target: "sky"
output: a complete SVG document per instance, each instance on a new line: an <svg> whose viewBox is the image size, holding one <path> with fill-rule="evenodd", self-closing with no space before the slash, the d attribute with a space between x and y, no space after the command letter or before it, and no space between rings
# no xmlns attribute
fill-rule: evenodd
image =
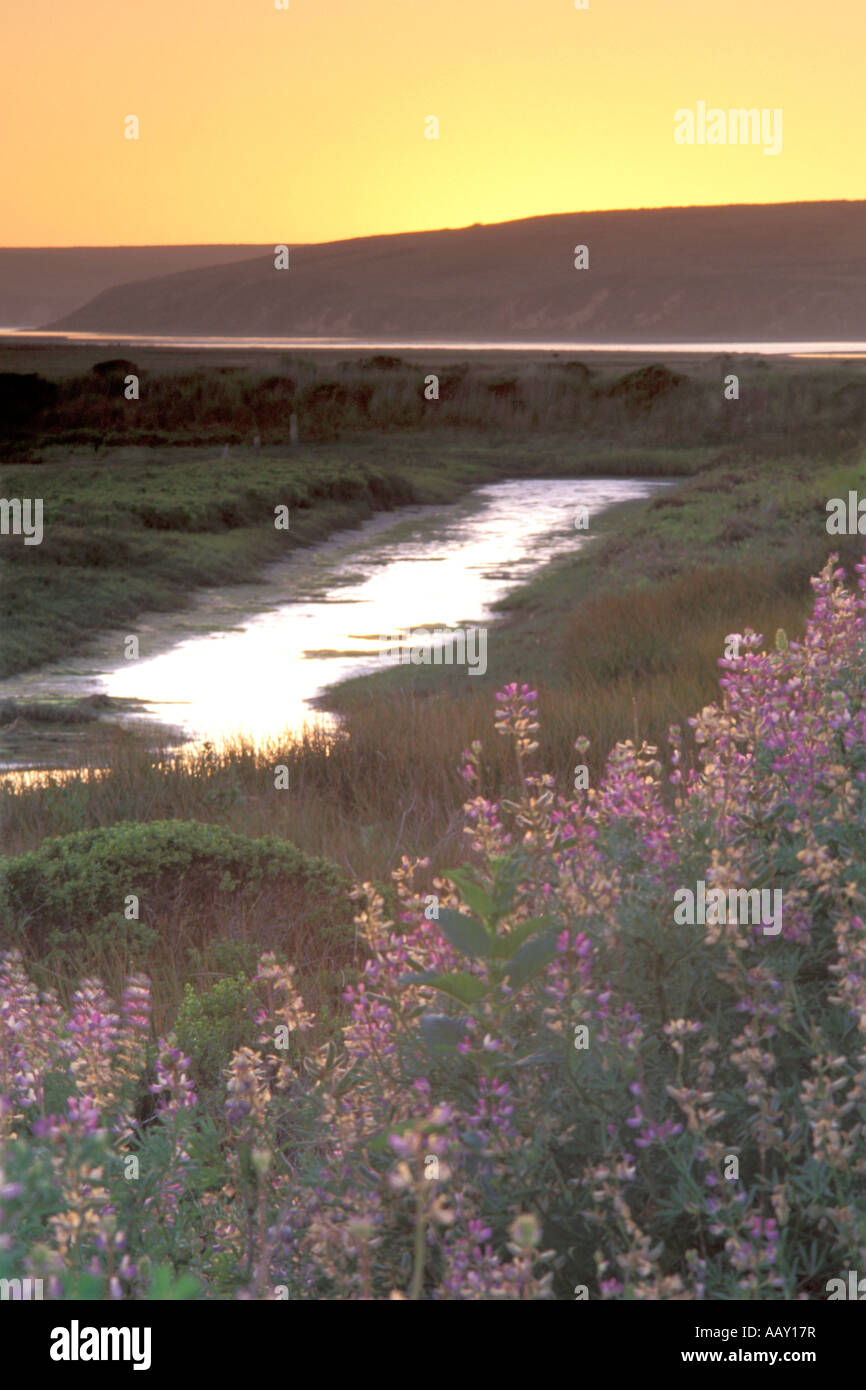
<svg viewBox="0 0 866 1390"><path fill-rule="evenodd" d="M863 198L866 194L863 101L866 5L855 0L590 0L582 11L570 0L289 0L285 11L272 0L29 0L8 3L0 20L0 149L0 246L317 242L582 210ZM708 107L781 110L782 150L768 156L761 145L676 144L674 115L701 102ZM124 138L126 117L138 117L139 139Z"/></svg>

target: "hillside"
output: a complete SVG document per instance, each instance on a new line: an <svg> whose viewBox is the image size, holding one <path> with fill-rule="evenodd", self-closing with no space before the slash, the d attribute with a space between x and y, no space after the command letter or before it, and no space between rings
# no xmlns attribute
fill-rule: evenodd
<svg viewBox="0 0 866 1390"><path fill-rule="evenodd" d="M70 314L109 287L215 264L247 259L259 250L255 245L227 245L57 247L41 248L0 248L0 326L32 328L50 319Z"/></svg>
<svg viewBox="0 0 866 1390"><path fill-rule="evenodd" d="M47 326L68 331L373 338L379 341L430 340L443 336L467 340L573 340L591 343L652 341L854 339L866 337L866 201L558 214L493 225L365 238L292 248L290 270L275 271L273 250L239 262L194 269L106 289L81 308ZM574 269L574 246L589 246L589 270Z"/></svg>

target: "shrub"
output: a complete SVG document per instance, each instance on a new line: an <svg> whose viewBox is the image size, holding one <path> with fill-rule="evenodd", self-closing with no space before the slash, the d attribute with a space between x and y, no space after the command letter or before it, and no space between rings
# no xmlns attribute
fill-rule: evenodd
<svg viewBox="0 0 866 1390"><path fill-rule="evenodd" d="M626 374L607 389L606 394L612 398L622 398L629 405L637 410L646 410L658 399L670 394L685 384L688 378L659 364L653 364L635 370Z"/></svg>
<svg viewBox="0 0 866 1390"><path fill-rule="evenodd" d="M499 693L496 728L512 745L515 790L497 804L484 797L482 744L465 752L468 864L426 883L427 861L404 862L393 875L400 911L392 922L374 884L356 888L356 925L368 959L343 994L349 1012L338 1041L319 1047L293 968L266 952L251 985L262 1005L226 1069L226 1101L219 1127L197 1104L185 1052L161 1038L152 1054L156 1111L149 1122L129 1113L147 1062L147 982L132 978L116 1008L97 980L83 982L69 1009L34 988L14 953L0 960L0 1140L4 1146L2 1258L23 1275L50 1274L49 1296L79 1297L85 1275L110 1297L142 1297L154 1278L192 1277L203 1296L356 1299L809 1299L865 1260L866 1050L866 560L857 594L845 590L832 560L814 583L815 608L801 644L778 631L774 648L747 629L722 660L721 698L691 719L696 744L690 759L682 730L672 726L666 770L654 747L617 744L598 786L558 789L552 776L534 771L535 691L512 684ZM690 925L674 911L682 889L701 881L722 894L755 888L781 893L783 911L751 922L724 910ZM247 1007L243 975L205 1001L188 1002L182 1021L196 1044L216 1035L227 1046L233 1007ZM141 1154L143 1189L132 1198L121 1166Z"/></svg>
<svg viewBox="0 0 866 1390"><path fill-rule="evenodd" d="M498 400L516 402L519 396L519 384L516 377L498 379L487 383L486 390Z"/></svg>
<svg viewBox="0 0 866 1390"><path fill-rule="evenodd" d="M58 394L58 386L36 374L0 373L0 427L4 436L19 431L33 428L41 415L54 404Z"/></svg>
<svg viewBox="0 0 866 1390"><path fill-rule="evenodd" d="M252 984L242 973L219 980L207 991L197 992L189 982L185 988L183 1001L179 1011L175 1030L179 1047L189 1055L193 1077L201 1088L212 1088L218 1085L233 1054L251 1034L254 1020Z"/></svg>
<svg viewBox="0 0 866 1390"><path fill-rule="evenodd" d="M127 937L137 963L142 964L155 941L169 941L187 951L230 923L257 911L265 893L275 939L346 918L344 882L338 870L324 859L307 856L290 844L274 837L251 839L214 825L176 821L126 822L49 839L35 851L0 861L0 940L21 945L30 953L54 952L59 960L82 953L92 960L108 939ZM141 922L125 917L129 895L139 898Z"/></svg>
<svg viewBox="0 0 866 1390"><path fill-rule="evenodd" d="M124 378L128 375L139 375L139 368L135 363L128 359L119 358L107 360L94 364L91 369L91 374L100 379Z"/></svg>
<svg viewBox="0 0 866 1390"><path fill-rule="evenodd" d="M397 356L388 354L376 354L368 358L363 358L358 361L357 365L360 370L394 371L406 368L409 364Z"/></svg>

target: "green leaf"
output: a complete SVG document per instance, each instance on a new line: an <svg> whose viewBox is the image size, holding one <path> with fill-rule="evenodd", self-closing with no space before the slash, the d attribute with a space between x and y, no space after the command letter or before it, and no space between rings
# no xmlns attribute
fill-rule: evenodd
<svg viewBox="0 0 866 1390"><path fill-rule="evenodd" d="M513 1061L512 1065L516 1067L526 1067L535 1065L555 1063L559 1057L559 1053L554 1049L547 1048L547 1049L530 1054Z"/></svg>
<svg viewBox="0 0 866 1390"><path fill-rule="evenodd" d="M452 909L442 908L439 912L437 924L443 934L462 953L471 957L487 957L490 953L491 945L488 933L482 922L475 918L464 915Z"/></svg>
<svg viewBox="0 0 866 1390"><path fill-rule="evenodd" d="M453 882L459 889L462 897L469 907L483 919L490 919L496 912L496 906L492 898L481 884L465 870L459 869L445 870L445 876ZM440 910L440 919L443 914Z"/></svg>
<svg viewBox="0 0 866 1390"><path fill-rule="evenodd" d="M428 985L465 1004L476 1002L486 994L487 987L482 981L467 972L456 972L449 974L442 974L431 970L416 974L400 976L398 983L402 986L413 984Z"/></svg>
<svg viewBox="0 0 866 1390"><path fill-rule="evenodd" d="M355 1073L360 1069L360 1061L356 1061L349 1069L336 1085L334 1093L337 1097L340 1097L355 1084Z"/></svg>
<svg viewBox="0 0 866 1390"><path fill-rule="evenodd" d="M521 857L514 853L492 861L494 869L494 897L497 916L505 915L513 907L517 884L525 871L525 866Z"/></svg>
<svg viewBox="0 0 866 1390"><path fill-rule="evenodd" d="M483 998L487 991L487 985L475 976L465 972L456 972L450 974L438 975L425 982L432 987L464 1004L472 1004Z"/></svg>
<svg viewBox="0 0 866 1390"><path fill-rule="evenodd" d="M499 959L510 960L527 939L538 931L549 929L552 925L548 917L535 917L518 924L506 936L498 936L493 947L493 955Z"/></svg>
<svg viewBox="0 0 866 1390"><path fill-rule="evenodd" d="M462 1041L465 1035L465 1027L462 1021L447 1015L425 1014L420 1021L421 1034L428 1047L437 1052L446 1051L455 1051L458 1043Z"/></svg>
<svg viewBox="0 0 866 1390"><path fill-rule="evenodd" d="M429 984L439 977L439 972L432 970L418 972L405 974L398 977L397 983L401 988L407 985L414 984Z"/></svg>
<svg viewBox="0 0 866 1390"><path fill-rule="evenodd" d="M557 955L556 938L551 934L526 941L511 961L506 971L510 986L514 989L520 988L547 966Z"/></svg>

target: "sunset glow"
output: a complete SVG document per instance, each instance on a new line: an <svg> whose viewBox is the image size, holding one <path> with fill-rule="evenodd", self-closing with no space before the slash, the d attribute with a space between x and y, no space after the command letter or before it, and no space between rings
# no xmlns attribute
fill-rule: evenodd
<svg viewBox="0 0 866 1390"><path fill-rule="evenodd" d="M864 191L862 158L862 57L866 43L866 11L852 0L825 0L816 37L816 7L801 0L733 0L722 9L688 0L591 0L587 11L562 0L292 0L285 11L269 0L156 0L137 8L96 0L65 6L32 0L8 10L0 28L6 60L0 103L4 164L0 241L7 246L323 241L377 233L500 221L549 212L651 206L862 198ZM673 114L703 102L709 107L781 110L785 136L779 157L766 158L759 147L677 145ZM140 139L124 138L124 119L134 114L140 121ZM439 120L439 139L425 139L425 120Z"/></svg>

